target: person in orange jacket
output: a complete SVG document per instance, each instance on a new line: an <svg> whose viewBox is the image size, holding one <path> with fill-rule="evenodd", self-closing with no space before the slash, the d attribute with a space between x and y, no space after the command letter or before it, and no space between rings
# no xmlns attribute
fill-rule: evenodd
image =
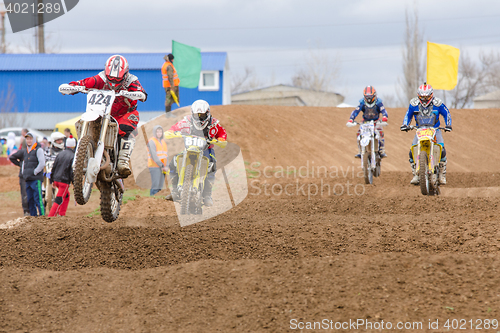
<svg viewBox="0 0 500 333"><path fill-rule="evenodd" d="M179 102L179 85L180 81L175 68L173 64L174 58L173 54L169 54L164 57L165 61L161 69L163 82L163 86L166 92L165 109L166 113L170 112L172 105L175 101L172 95L172 91L176 96Z"/></svg>
<svg viewBox="0 0 500 333"><path fill-rule="evenodd" d="M165 174L169 171L167 159L168 158L167 147L166 140L165 142L163 129L160 125L156 125L153 130L153 137L150 138L148 142L148 166L150 173L152 185L150 191L150 196L153 196L160 191L163 187L165 180Z"/></svg>

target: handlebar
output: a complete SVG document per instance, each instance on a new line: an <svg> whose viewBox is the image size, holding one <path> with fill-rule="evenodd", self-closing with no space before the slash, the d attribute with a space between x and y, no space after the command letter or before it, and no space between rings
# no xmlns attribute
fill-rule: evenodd
<svg viewBox="0 0 500 333"><path fill-rule="evenodd" d="M414 125L411 125L407 127L409 128L407 129L412 130L420 128ZM444 127L439 127L437 128L434 129L446 130L446 128Z"/></svg>
<svg viewBox="0 0 500 333"><path fill-rule="evenodd" d="M165 139L182 138L180 137L193 136L191 135L183 135L181 132L177 131L173 132L169 131L166 131L165 134ZM208 145L214 144L219 146L219 147L223 148L227 145L227 141L220 141L216 139L214 139L210 141L208 139L204 138L206 141Z"/></svg>
<svg viewBox="0 0 500 333"><path fill-rule="evenodd" d="M83 86L75 86L67 84L61 84L58 90L64 95L80 93L88 94L90 92L103 90L101 89L87 88ZM116 97L122 96L132 100L144 100L146 96L143 92L137 91L130 91L122 90L118 92L111 90L104 90L107 92L113 92Z"/></svg>
<svg viewBox="0 0 500 333"><path fill-rule="evenodd" d="M373 123L375 127L376 126L388 126L388 123L386 122L378 121ZM353 122L349 122L345 125L348 127L353 127L357 125L363 125L363 123Z"/></svg>

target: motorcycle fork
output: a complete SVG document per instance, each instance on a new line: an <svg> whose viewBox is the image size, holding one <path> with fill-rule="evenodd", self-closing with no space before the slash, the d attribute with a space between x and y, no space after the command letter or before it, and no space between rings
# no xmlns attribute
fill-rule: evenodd
<svg viewBox="0 0 500 333"><path fill-rule="evenodd" d="M372 136L371 141L371 166L372 170L375 170L376 166L375 149L375 140L374 136Z"/></svg>
<svg viewBox="0 0 500 333"><path fill-rule="evenodd" d="M179 179L178 186L180 187L184 185L184 182L185 170L187 166L187 163L191 164L191 156L196 155L199 153L195 153L188 151L187 151L183 154L181 166L177 171L178 171ZM194 180L196 178L196 174L192 175ZM193 164L194 167L196 167L196 164ZM189 162L188 160L189 157Z"/></svg>
<svg viewBox="0 0 500 333"><path fill-rule="evenodd" d="M364 161L365 157L364 157L366 150L366 146L361 146L361 142L359 140L358 144L360 145L361 149L360 148L361 154L361 167L363 170L364 166Z"/></svg>
<svg viewBox="0 0 500 333"><path fill-rule="evenodd" d="M193 188L195 188L201 191L203 186L203 185L200 181L200 176L201 164L203 160L203 154L201 151L200 154L197 159L196 167L193 179ZM195 186L198 184L200 186Z"/></svg>
<svg viewBox="0 0 500 333"><path fill-rule="evenodd" d="M87 135L88 123L88 121L83 121L82 127L80 133L80 140L78 140L77 145L75 149L75 156L77 151L78 152L79 147L81 140L82 137L86 135ZM73 159L72 168L74 169L76 158Z"/></svg>

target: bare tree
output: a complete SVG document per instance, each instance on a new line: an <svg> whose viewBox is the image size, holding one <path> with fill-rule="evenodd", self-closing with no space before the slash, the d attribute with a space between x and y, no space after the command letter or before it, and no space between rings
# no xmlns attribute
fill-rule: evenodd
<svg viewBox="0 0 500 333"><path fill-rule="evenodd" d="M245 72L239 75L233 75L232 77L231 90L231 94L237 94L246 91L255 89L263 86L263 83L256 75L254 68L249 67L245 67Z"/></svg>
<svg viewBox="0 0 500 333"><path fill-rule="evenodd" d="M381 96L381 98L385 107L396 108L403 107L407 106L408 102L408 100L406 103L402 103L395 95L391 94L392 95L387 95Z"/></svg>
<svg viewBox="0 0 500 333"><path fill-rule="evenodd" d="M463 108L472 106L473 99L478 96L500 88L500 53L494 53L486 54L482 51L479 55L479 64L473 61L466 52L462 52L460 59L458 80L455 88L448 92L443 92L444 99L448 102L450 107L455 108Z"/></svg>
<svg viewBox="0 0 500 333"><path fill-rule="evenodd" d="M60 42L56 40L54 33L45 33L44 38L44 53L49 54L60 53L61 49ZM13 51L13 53L39 53L39 50L37 44L32 37L27 39L21 36L21 46L16 47Z"/></svg>
<svg viewBox="0 0 500 333"><path fill-rule="evenodd" d="M398 94L399 99L402 104L407 104L416 94L419 85L423 83L425 70L424 71L423 48L423 37L419 30L417 9L414 7L412 19L407 9L405 15L406 24L405 39L405 43L403 51L403 71L404 75L403 79L398 79L398 83L400 90Z"/></svg>
<svg viewBox="0 0 500 333"><path fill-rule="evenodd" d="M333 57L333 58L326 53L310 51L304 66L298 69L292 79L292 84L297 87L318 91L333 91L333 84L339 77L340 68L338 56Z"/></svg>
<svg viewBox="0 0 500 333"><path fill-rule="evenodd" d="M22 113L18 112L18 110L15 104L16 96L13 87L9 84L6 90L0 92L0 128L11 127L24 122L26 118L26 112Z"/></svg>

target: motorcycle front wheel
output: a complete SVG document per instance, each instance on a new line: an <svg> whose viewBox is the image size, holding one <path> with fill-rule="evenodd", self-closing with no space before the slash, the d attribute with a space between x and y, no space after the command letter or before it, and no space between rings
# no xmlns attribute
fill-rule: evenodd
<svg viewBox="0 0 500 333"><path fill-rule="evenodd" d="M193 165L190 164L186 166L183 183L181 197L181 209L180 214L188 214L190 211L191 194L193 170Z"/></svg>
<svg viewBox="0 0 500 333"><path fill-rule="evenodd" d="M372 184L373 182L373 172L371 168L371 163L370 158L371 154L369 152L365 152L363 158L363 167L365 184Z"/></svg>
<svg viewBox="0 0 500 333"><path fill-rule="evenodd" d="M93 183L88 182L86 177L88 164L89 159L93 157L94 153L95 145L92 139L89 135L86 135L81 138L75 157L74 172L74 191L75 199L78 204L83 205L87 203L90 197L92 190Z"/></svg>
<svg viewBox="0 0 500 333"><path fill-rule="evenodd" d="M429 182L428 161L427 154L424 150L420 152L419 163L419 181L421 192L424 196L429 194Z"/></svg>

